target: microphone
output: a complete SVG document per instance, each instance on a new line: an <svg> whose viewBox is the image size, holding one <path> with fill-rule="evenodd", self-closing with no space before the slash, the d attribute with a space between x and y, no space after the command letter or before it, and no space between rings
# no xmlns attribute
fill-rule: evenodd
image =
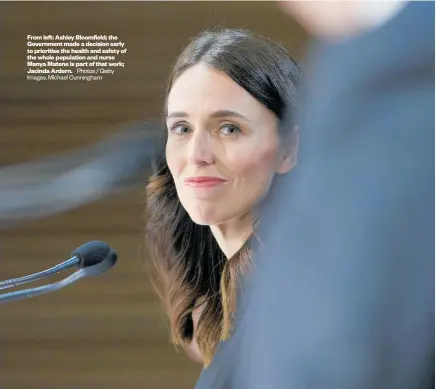
<svg viewBox="0 0 436 389"><path fill-rule="evenodd" d="M4 303L33 297L39 295L58 290L77 281L82 278L90 276L97 276L105 272L115 265L118 257L117 253L108 246L105 242L97 241L93 241L84 244L72 252L70 259L42 272L35 273L31 275L4 281L0 283L2 289L7 288L41 279L60 272L77 265L80 269L64 279L53 283L37 287L6 293L0 295L0 303Z"/></svg>
<svg viewBox="0 0 436 389"><path fill-rule="evenodd" d="M98 263L106 257L110 251L110 247L104 242L95 241L93 242L89 242L81 246L72 252L71 258L49 269L19 278L15 278L0 282L0 290L24 284L30 282L42 279L69 269L70 268L77 265L81 268L91 266Z"/></svg>

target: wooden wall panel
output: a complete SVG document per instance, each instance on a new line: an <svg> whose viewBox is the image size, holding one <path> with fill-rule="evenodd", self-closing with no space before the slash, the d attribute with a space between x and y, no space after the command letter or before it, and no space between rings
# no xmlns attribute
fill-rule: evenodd
<svg viewBox="0 0 436 389"><path fill-rule="evenodd" d="M161 113L166 80L172 63L189 38L207 28L230 27L245 27L281 41L298 57L302 55L306 37L299 28L270 2L94 2L1 2L0 9L0 167L63 152L94 143L112 134L127 124L159 117ZM23 223L10 229L0 231L0 279L23 275L49 267L67 258L71 250L86 241L96 239L108 241L120 254L118 265L103 277L83 280L61 291L26 301L0 306L0 388L5 389L140 389L192 388L200 371L197 365L175 352L169 342L163 313L152 291L142 264L142 188L113 197L52 217ZM25 80L25 54L27 34L90 34L99 33L118 35L129 51L123 59L126 65L113 77L100 82L30 82Z"/></svg>

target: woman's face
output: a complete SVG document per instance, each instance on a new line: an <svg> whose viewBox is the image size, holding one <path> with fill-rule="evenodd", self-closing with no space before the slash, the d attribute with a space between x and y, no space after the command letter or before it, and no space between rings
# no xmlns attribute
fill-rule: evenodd
<svg viewBox="0 0 436 389"><path fill-rule="evenodd" d="M194 222L203 225L218 225L249 214L268 192L274 175L284 173L293 168L295 153L281 147L277 131L277 120L276 116L224 73L199 63L185 71L175 82L169 94L167 103L168 113L167 119L168 139L166 149L167 162L175 183L180 201Z"/></svg>

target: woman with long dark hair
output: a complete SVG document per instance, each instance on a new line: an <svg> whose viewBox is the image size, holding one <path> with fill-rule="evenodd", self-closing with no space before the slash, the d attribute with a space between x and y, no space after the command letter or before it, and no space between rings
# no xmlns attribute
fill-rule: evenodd
<svg viewBox="0 0 436 389"><path fill-rule="evenodd" d="M238 286L251 265L251 241L256 238L256 227L261 218L261 205L278 176L289 172L297 162L298 126L279 126L287 107L294 108L301 72L297 63L282 46L266 38L241 30L224 30L217 32L204 32L187 46L178 58L169 81L165 107L167 134L165 153L147 187L146 242L154 272L153 280L164 303L170 323L173 341L206 366L210 364L220 341L230 337L236 306Z"/></svg>

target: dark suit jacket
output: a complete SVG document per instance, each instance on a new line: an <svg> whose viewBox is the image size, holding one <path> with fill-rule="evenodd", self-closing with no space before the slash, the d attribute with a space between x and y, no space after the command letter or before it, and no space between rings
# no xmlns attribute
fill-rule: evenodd
<svg viewBox="0 0 436 389"><path fill-rule="evenodd" d="M434 355L434 4L413 2L381 28L340 44L316 45L311 56L311 90L306 93L304 110L301 116L301 134L300 161L295 171L283 180L267 205L261 230L266 250L257 249L252 277L248 279L239 307L235 333L229 341L221 345L211 366L204 371L197 384L196 389L224 388L229 389L397 389L433 386Z"/></svg>

